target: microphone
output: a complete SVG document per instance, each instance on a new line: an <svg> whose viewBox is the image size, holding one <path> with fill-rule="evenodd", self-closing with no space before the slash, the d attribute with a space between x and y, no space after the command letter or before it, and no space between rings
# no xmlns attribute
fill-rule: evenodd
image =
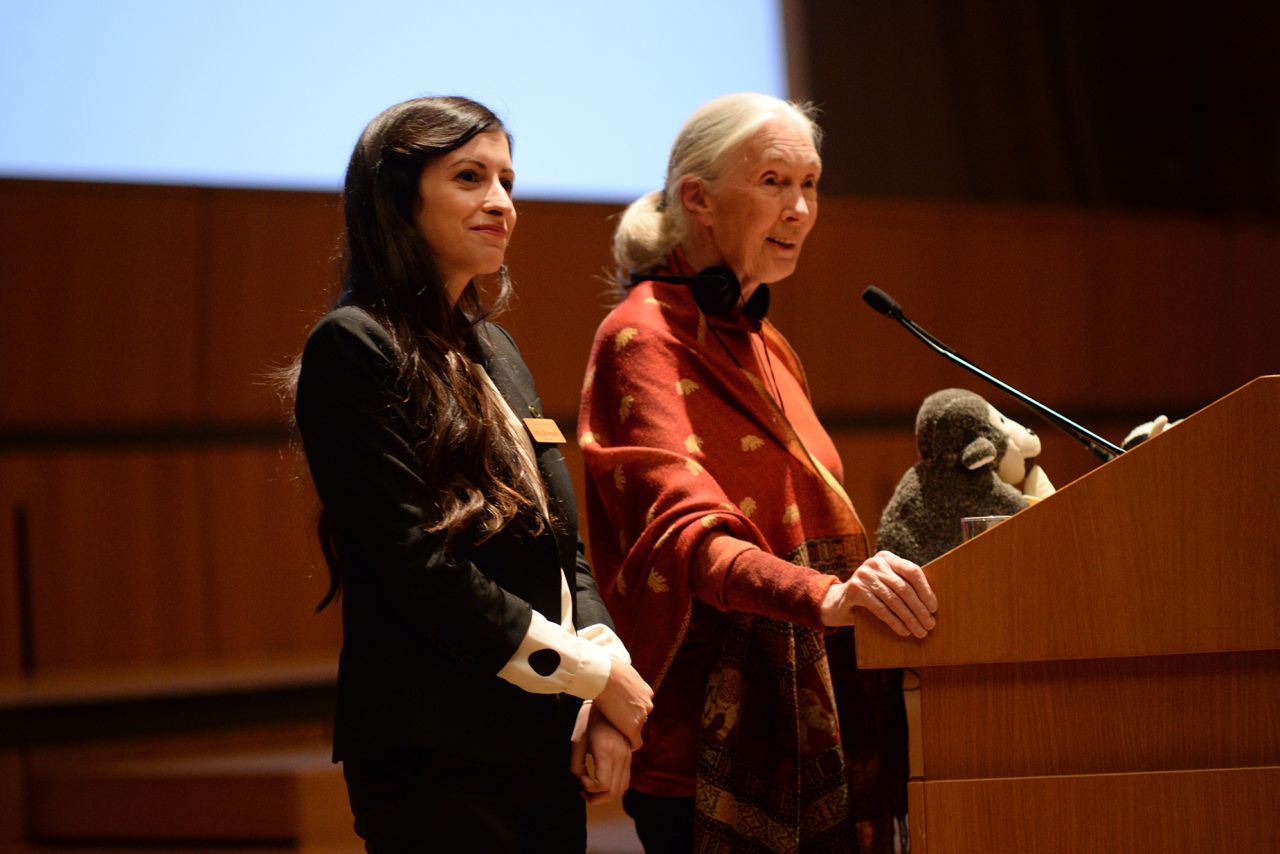
<svg viewBox="0 0 1280 854"><path fill-rule="evenodd" d="M906 316L898 303L885 292L874 286L869 286L862 293L863 300L874 310L898 322L928 346L964 368L1016 398L1043 416L1056 426L1084 445L1099 459L1106 462L1124 453L1123 449L1104 439L983 370L937 339Z"/></svg>

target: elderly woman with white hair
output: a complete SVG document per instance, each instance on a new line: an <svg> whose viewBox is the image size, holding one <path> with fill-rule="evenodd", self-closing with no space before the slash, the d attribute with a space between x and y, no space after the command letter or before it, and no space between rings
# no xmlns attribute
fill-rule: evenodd
<svg viewBox="0 0 1280 854"><path fill-rule="evenodd" d="M625 296L597 331L584 386L579 426L586 467L591 547L601 590L639 672L657 692L623 802L647 851L891 851L901 842L905 815L906 737L900 674L857 671L850 626L854 608L866 608L900 634L924 637L935 623L936 600L920 567L887 552L871 553L865 531L844 490L841 460L814 412L797 355L766 317L770 283L791 276L817 216L820 132L807 109L766 95L742 94L718 98L694 112L674 142L665 186L630 205L615 231L614 254Z"/></svg>

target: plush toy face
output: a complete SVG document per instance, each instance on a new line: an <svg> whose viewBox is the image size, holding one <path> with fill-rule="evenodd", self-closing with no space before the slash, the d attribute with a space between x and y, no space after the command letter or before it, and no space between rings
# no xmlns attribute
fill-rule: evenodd
<svg viewBox="0 0 1280 854"><path fill-rule="evenodd" d="M1033 431L1005 416L988 403L989 415L992 425L1005 434L1008 442L1006 451L1000 459L996 469L997 474L1001 480L1014 485L1022 482L1026 475L1026 464L1028 460L1038 457L1041 452L1041 443L1037 435Z"/></svg>

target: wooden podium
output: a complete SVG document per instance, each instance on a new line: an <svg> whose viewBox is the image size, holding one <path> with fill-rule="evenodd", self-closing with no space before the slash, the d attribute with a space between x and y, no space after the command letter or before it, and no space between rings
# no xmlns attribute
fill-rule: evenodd
<svg viewBox="0 0 1280 854"><path fill-rule="evenodd" d="M920 676L920 720L911 735L922 766L909 785L912 854L1280 851L1280 376L1261 377L927 566L939 603L937 628L923 641L899 638L864 611L856 623L859 667L908 667Z"/></svg>

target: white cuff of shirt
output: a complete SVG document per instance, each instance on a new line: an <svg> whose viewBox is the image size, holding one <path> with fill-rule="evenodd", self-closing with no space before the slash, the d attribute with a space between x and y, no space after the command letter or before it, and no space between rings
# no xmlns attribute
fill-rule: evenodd
<svg viewBox="0 0 1280 854"><path fill-rule="evenodd" d="M630 657L625 647L613 631L603 624L596 624L582 629L575 635L534 611L528 631L517 650L497 675L525 691L542 694L567 693L585 700L594 699L605 688L614 658L630 663Z"/></svg>

